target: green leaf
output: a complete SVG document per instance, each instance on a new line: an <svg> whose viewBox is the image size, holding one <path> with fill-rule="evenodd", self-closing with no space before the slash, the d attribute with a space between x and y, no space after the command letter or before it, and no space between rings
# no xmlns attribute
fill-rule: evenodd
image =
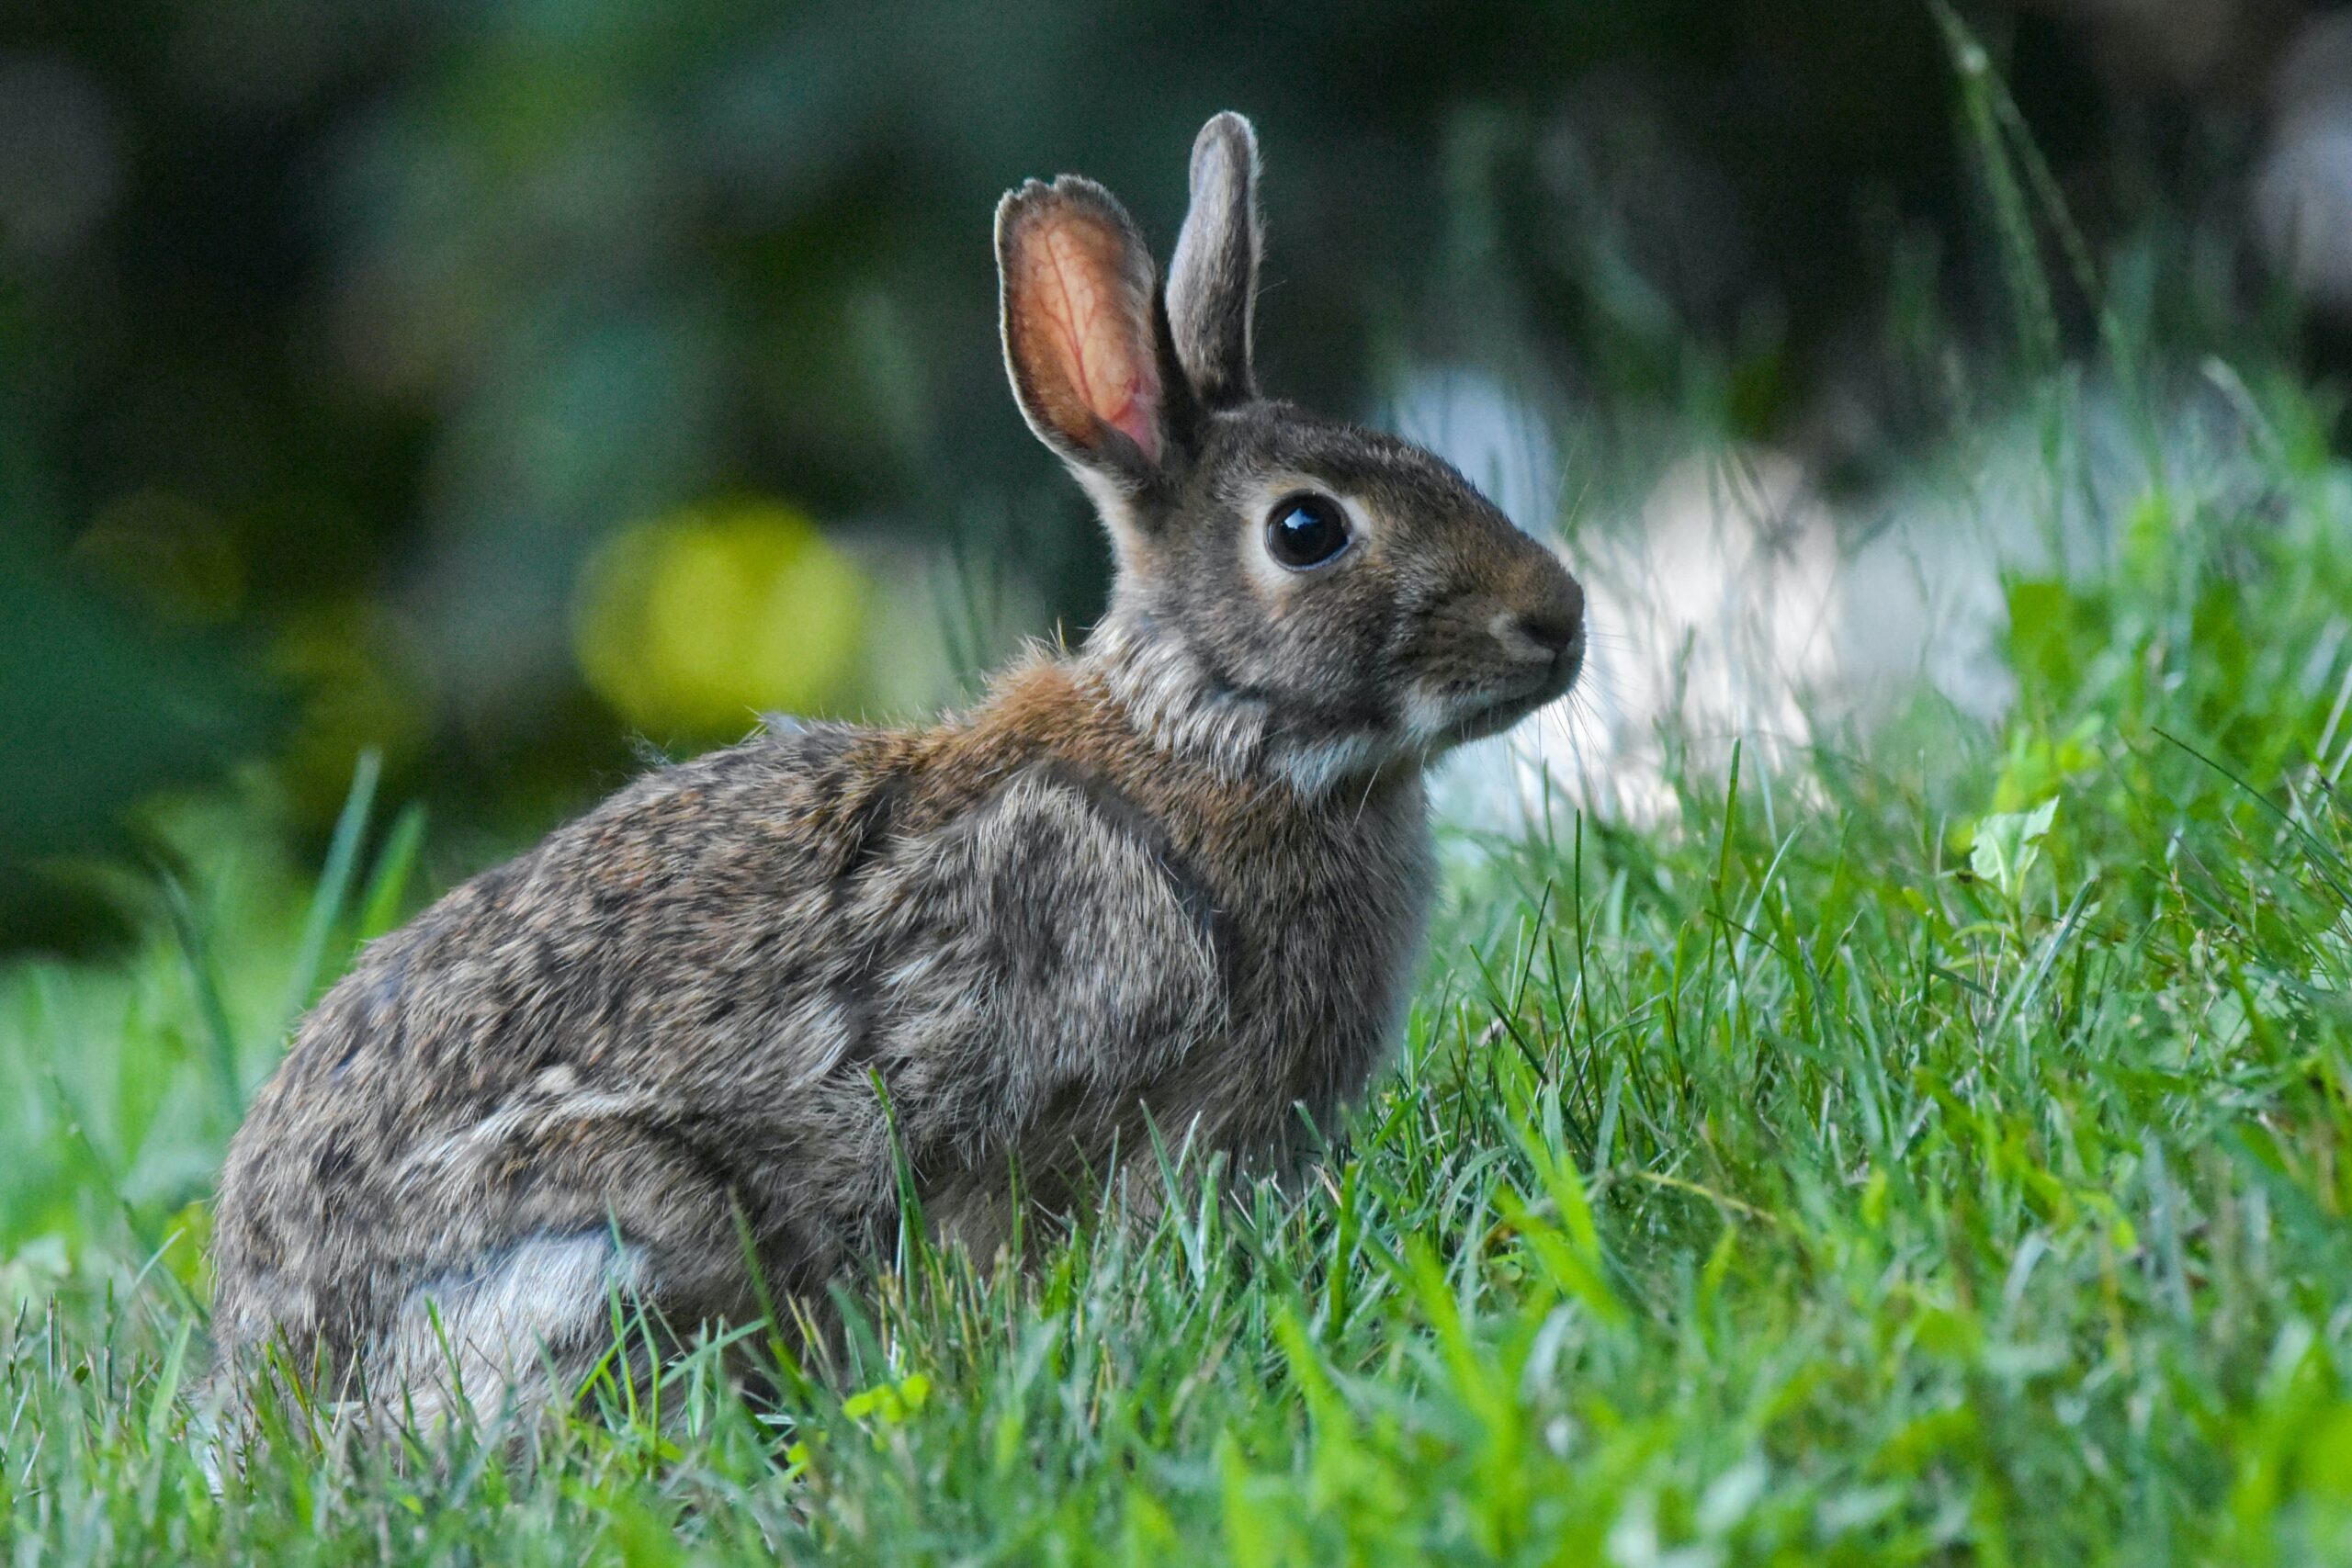
<svg viewBox="0 0 2352 1568"><path fill-rule="evenodd" d="M2020 897L2028 874L2039 857L2039 846L2053 824L2058 802L2054 796L2028 813L1993 813L1978 820L1970 852L1970 867L1977 878L1997 888L2012 903Z"/></svg>

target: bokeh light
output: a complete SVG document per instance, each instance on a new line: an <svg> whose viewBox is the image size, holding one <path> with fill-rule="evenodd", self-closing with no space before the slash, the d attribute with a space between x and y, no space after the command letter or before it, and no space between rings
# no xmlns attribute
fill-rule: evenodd
<svg viewBox="0 0 2352 1568"><path fill-rule="evenodd" d="M861 642L868 587L865 572L800 513L778 502L759 500L693 507L618 531L596 551L582 574L576 603L574 646L587 684L631 725L656 738L715 738L740 734L763 713L804 714L832 709L847 696Z"/></svg>

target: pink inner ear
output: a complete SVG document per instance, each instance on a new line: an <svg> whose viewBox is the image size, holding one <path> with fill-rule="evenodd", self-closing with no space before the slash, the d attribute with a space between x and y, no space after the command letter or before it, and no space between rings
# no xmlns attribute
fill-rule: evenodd
<svg viewBox="0 0 2352 1568"><path fill-rule="evenodd" d="M1161 390L1148 345L1146 300L1136 299L1124 272L1125 246L1121 236L1091 219L1071 214L1043 222L1029 251L1030 298L1070 393L1088 412L1127 435L1151 462L1159 458L1157 414Z"/></svg>

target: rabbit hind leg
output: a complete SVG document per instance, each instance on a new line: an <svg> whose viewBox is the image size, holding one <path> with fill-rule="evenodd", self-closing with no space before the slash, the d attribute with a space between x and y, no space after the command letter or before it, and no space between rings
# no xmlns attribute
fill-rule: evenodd
<svg viewBox="0 0 2352 1568"><path fill-rule="evenodd" d="M548 1412L568 1407L600 1368L614 1361L616 1376L645 1370L641 1340L633 1326L652 1313L647 1253L607 1227L532 1235L474 1263L431 1279L410 1292L369 1361L371 1403L381 1415L427 1432L456 1418L494 1422L519 1429Z"/></svg>

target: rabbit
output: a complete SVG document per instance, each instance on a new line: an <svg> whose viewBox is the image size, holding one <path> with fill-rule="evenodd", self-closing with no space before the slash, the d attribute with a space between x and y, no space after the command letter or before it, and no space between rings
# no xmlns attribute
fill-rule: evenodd
<svg viewBox="0 0 2352 1568"><path fill-rule="evenodd" d="M924 729L772 725L737 745L653 772L371 944L304 1021L231 1145L216 1203L216 1354L224 1376L277 1343L356 1404L529 1412L577 1393L613 1348L613 1303L637 1302L674 1334L810 1296L896 1235L908 1187L932 1231L992 1257L1023 1214L1066 1213L1155 1136L1244 1173L1293 1174L1396 1046L1433 891L1423 771L1452 746L1501 730L1570 689L1584 659L1583 591L1559 560L1426 451L1259 395L1251 330L1261 246L1255 133L1229 112L1201 130L1190 162L1190 204L1163 287L1137 228L1108 190L1075 175L1007 193L995 215L1003 358L1025 422L1091 496L1115 556L1109 608L1077 649L1033 649L973 709Z"/></svg>

